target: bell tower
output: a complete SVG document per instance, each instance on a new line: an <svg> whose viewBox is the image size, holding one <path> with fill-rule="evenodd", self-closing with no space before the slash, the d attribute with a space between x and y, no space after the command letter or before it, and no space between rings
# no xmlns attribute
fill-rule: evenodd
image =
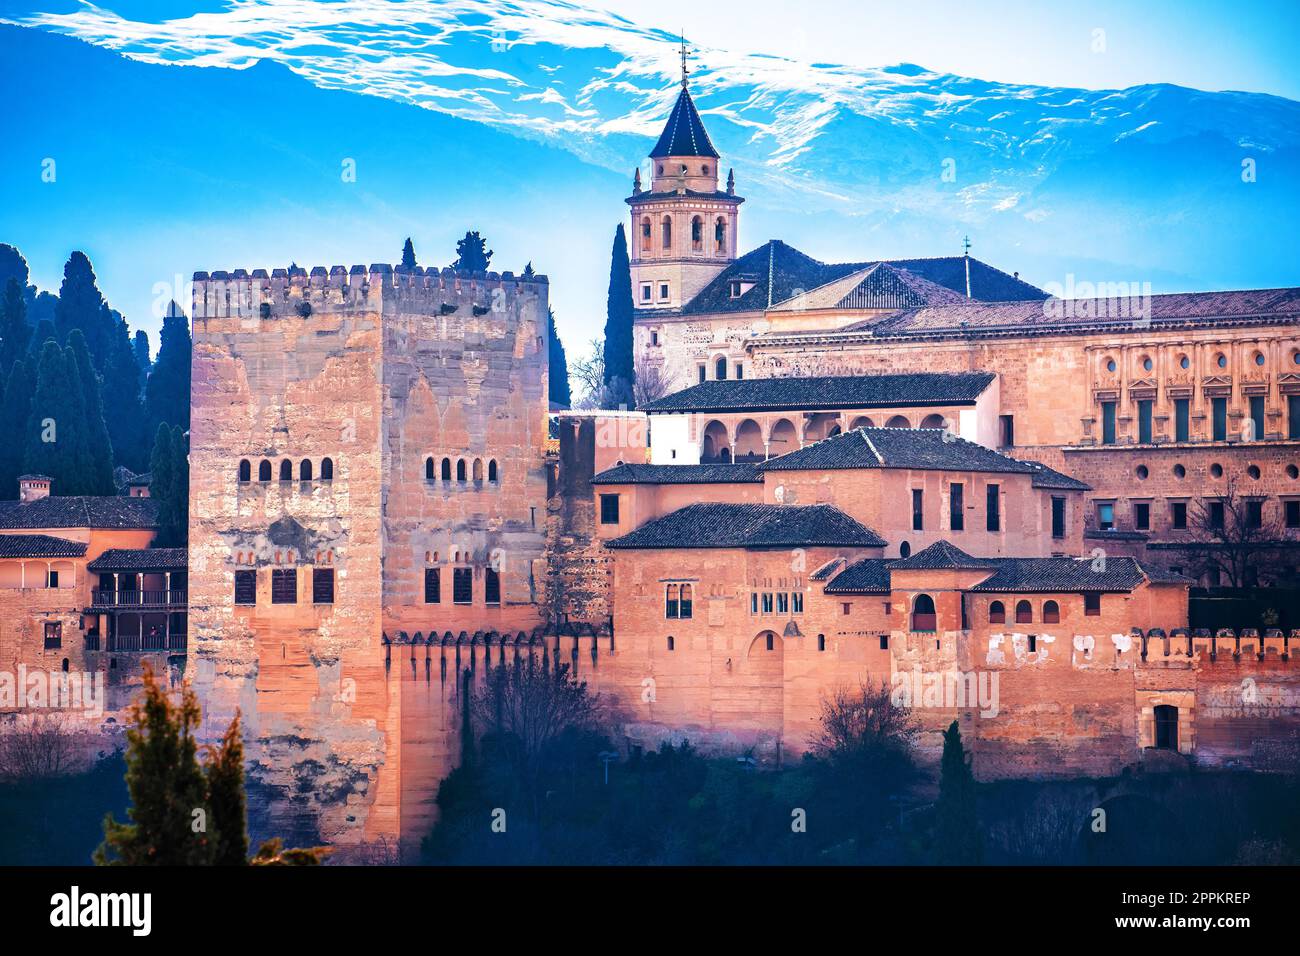
<svg viewBox="0 0 1300 956"><path fill-rule="evenodd" d="M686 47L683 39L681 90L659 139L650 153L651 177L648 191L644 190L639 168L634 176L633 194L625 200L631 208L630 255L633 301L638 310L651 311L681 308L738 256L738 208L744 200L734 193L734 173L728 173L725 191L719 188L719 154L712 143L690 94Z"/></svg>

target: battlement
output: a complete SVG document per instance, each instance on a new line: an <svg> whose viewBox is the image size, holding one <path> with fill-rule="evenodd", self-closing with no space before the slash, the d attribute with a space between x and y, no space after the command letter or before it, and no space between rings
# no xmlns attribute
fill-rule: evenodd
<svg viewBox="0 0 1300 956"><path fill-rule="evenodd" d="M305 318L313 309L382 311L385 303L395 303L416 312L434 309L441 315L454 314L467 299L473 303L468 312L479 315L502 310L501 296L545 295L549 284L546 275L536 275L526 280L512 272L476 272L373 264L363 265L302 268L287 268L200 272L193 274L192 314L195 319L230 318L273 318L296 314Z"/></svg>
<svg viewBox="0 0 1300 956"><path fill-rule="evenodd" d="M1275 628L1267 629L1262 634L1255 628L1230 629L1175 628L1167 632L1159 627L1145 631L1134 627L1131 637L1140 650L1143 664L1198 659L1203 664L1227 661L1239 663L1274 661L1290 662L1300 660L1300 629L1294 629L1287 633Z"/></svg>

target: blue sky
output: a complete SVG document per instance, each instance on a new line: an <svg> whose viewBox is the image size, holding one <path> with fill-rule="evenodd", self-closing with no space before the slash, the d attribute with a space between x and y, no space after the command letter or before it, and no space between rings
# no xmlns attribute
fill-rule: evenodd
<svg viewBox="0 0 1300 956"><path fill-rule="evenodd" d="M0 0L0 18L132 57L127 67L91 57L47 60L47 48L0 37L0 61L22 59L26 73L8 73L20 123L0 154L0 238L27 253L38 286L56 289L69 250L88 251L111 303L136 327L156 332L159 288L198 270L393 261L408 234L425 264L445 265L457 234L480 227L498 251L494 267L519 270L530 259L549 274L561 332L573 352L601 330L610 235L627 210L621 199L675 96L677 57L670 35L684 28L693 49L694 88L713 135L747 197L740 239L746 249L778 236L827 261L954 254L968 232L980 257L1041 284L1073 272L1090 279L1151 279L1157 291L1300 283L1278 241L1255 246L1275 217L1297 213L1294 185L1300 134L1294 102L1264 98L1073 95L1157 83L1300 99L1300 71L1293 67L1300 3L1100 2L712 3L689 0L415 0L348 0L312 5L264 0ZM377 101L385 101L384 119L404 137L293 108L296 101L360 117ZM960 155L965 180L943 195L925 177L943 158ZM1243 190L1238 174L1243 155L1259 158L1260 189ZM58 189L39 184L33 172L52 154L60 160ZM339 184L342 149L361 158L357 183ZM479 158L440 164L447 139ZM926 75L881 68L919 63ZM84 114L70 124L66 105L74 99Z"/></svg>

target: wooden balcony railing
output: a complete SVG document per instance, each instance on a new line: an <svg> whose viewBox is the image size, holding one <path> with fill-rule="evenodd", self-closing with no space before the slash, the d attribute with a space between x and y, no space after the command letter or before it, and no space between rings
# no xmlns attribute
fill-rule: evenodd
<svg viewBox="0 0 1300 956"><path fill-rule="evenodd" d="M92 591L92 608L183 608L187 606L187 589L155 590L114 590L95 587Z"/></svg>

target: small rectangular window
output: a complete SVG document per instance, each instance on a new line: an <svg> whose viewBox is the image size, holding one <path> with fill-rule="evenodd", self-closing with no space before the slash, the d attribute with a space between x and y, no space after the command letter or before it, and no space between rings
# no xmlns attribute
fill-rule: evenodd
<svg viewBox="0 0 1300 956"><path fill-rule="evenodd" d="M1116 403L1112 401L1102 402L1102 444L1108 445L1115 444L1116 440Z"/></svg>
<svg viewBox="0 0 1300 956"><path fill-rule="evenodd" d="M849 615L851 612L851 603L842 603L842 615Z"/></svg>
<svg viewBox="0 0 1300 956"><path fill-rule="evenodd" d="M1051 506L1052 538L1057 539L1063 539L1066 535L1066 499L1058 496L1053 496L1051 500Z"/></svg>
<svg viewBox="0 0 1300 956"><path fill-rule="evenodd" d="M641 287L641 297L642 301L648 302L652 300L652 286L649 284L643 284Z"/></svg>
<svg viewBox="0 0 1300 956"><path fill-rule="evenodd" d="M424 604L439 604L441 600L440 569L436 567L425 568L424 577Z"/></svg>
<svg viewBox="0 0 1300 956"><path fill-rule="evenodd" d="M1178 530L1185 530L1187 527L1187 506L1186 502L1171 502L1171 524L1173 529Z"/></svg>
<svg viewBox="0 0 1300 956"><path fill-rule="evenodd" d="M959 531L964 529L964 511L963 496L964 486L960 483L951 483L950 488L950 526L952 531Z"/></svg>
<svg viewBox="0 0 1300 956"><path fill-rule="evenodd" d="M1293 440L1300 439L1300 395L1294 394L1287 396L1288 410L1288 438Z"/></svg>
<svg viewBox="0 0 1300 956"><path fill-rule="evenodd" d="M986 527L989 532L1000 532L1000 487L996 484L989 484L986 490L986 512L987 516Z"/></svg>
<svg viewBox="0 0 1300 956"><path fill-rule="evenodd" d="M743 367L742 363L735 363L734 367L735 371L734 378L738 380L743 379Z"/></svg>
<svg viewBox="0 0 1300 956"><path fill-rule="evenodd" d="M235 572L235 588L234 601L236 605L254 605L256 601L256 572L252 570L241 570Z"/></svg>
<svg viewBox="0 0 1300 956"><path fill-rule="evenodd" d="M1150 530L1150 504L1143 502L1134 503L1134 525L1136 530Z"/></svg>
<svg viewBox="0 0 1300 956"><path fill-rule="evenodd" d="M1247 528L1254 529L1258 529L1262 527L1262 512L1263 500L1248 500L1245 502L1246 508L1245 523Z"/></svg>
<svg viewBox="0 0 1300 956"><path fill-rule="evenodd" d="M659 335L657 331L652 330L650 334L650 344L653 346L659 346Z"/></svg>
<svg viewBox="0 0 1300 956"><path fill-rule="evenodd" d="M792 612L795 614L802 614L804 606L804 596L802 592L791 592L791 598Z"/></svg>
<svg viewBox="0 0 1300 956"><path fill-rule="evenodd" d="M1146 444L1152 443L1153 437L1153 400L1139 400L1138 405L1139 433L1138 439L1139 443Z"/></svg>
<svg viewBox="0 0 1300 956"><path fill-rule="evenodd" d="M296 569L272 569L272 604L297 604L297 596Z"/></svg>
<svg viewBox="0 0 1300 956"><path fill-rule="evenodd" d="M1249 400L1250 420L1248 424L1249 436L1247 440L1262 441L1265 436L1265 400L1263 396L1251 396Z"/></svg>
<svg viewBox="0 0 1300 956"><path fill-rule="evenodd" d="M913 489L911 493L912 505L912 528L915 532L923 530L923 489Z"/></svg>
<svg viewBox="0 0 1300 956"><path fill-rule="evenodd" d="M659 297L661 301L665 301L669 299L669 285L666 283L661 283L659 289Z"/></svg>
<svg viewBox="0 0 1300 956"><path fill-rule="evenodd" d="M486 568L485 573L484 599L485 605L495 606L500 605L501 601L500 586L500 577L499 572L491 568Z"/></svg>
<svg viewBox="0 0 1300 956"><path fill-rule="evenodd" d="M1114 527L1114 507L1113 503L1098 503L1097 510L1098 526L1100 530L1112 530Z"/></svg>
<svg viewBox="0 0 1300 956"><path fill-rule="evenodd" d="M57 589L59 586L59 570L49 569L47 576L47 587Z"/></svg>
<svg viewBox="0 0 1300 956"><path fill-rule="evenodd" d="M706 381L707 374L705 365L702 364L697 366L698 376L698 382L702 383Z"/></svg>
<svg viewBox="0 0 1300 956"><path fill-rule="evenodd" d="M1214 529L1220 529L1224 528L1225 508L1224 503L1220 501L1216 501L1209 504L1208 513L1210 527Z"/></svg>
<svg viewBox="0 0 1300 956"><path fill-rule="evenodd" d="M1085 616L1099 616L1101 612L1101 595L1098 593L1085 593Z"/></svg>
<svg viewBox="0 0 1300 956"><path fill-rule="evenodd" d="M44 627L44 649L48 650L53 649L61 649L62 639L62 622L45 622Z"/></svg>
<svg viewBox="0 0 1300 956"><path fill-rule="evenodd" d="M453 572L453 603L460 605L471 605L473 598L472 568L456 568Z"/></svg>
<svg viewBox="0 0 1300 956"><path fill-rule="evenodd" d="M1300 528L1300 500L1289 500L1285 502L1285 524L1287 528Z"/></svg>
<svg viewBox="0 0 1300 956"><path fill-rule="evenodd" d="M1190 403L1190 399L1175 399L1175 442L1189 442Z"/></svg>
<svg viewBox="0 0 1300 956"><path fill-rule="evenodd" d="M1014 426L1014 417L1011 415L1000 415L1000 430L1001 446L1007 448L1014 447L1015 443Z"/></svg>
<svg viewBox="0 0 1300 956"><path fill-rule="evenodd" d="M889 637L886 633L879 636L879 648L882 650L889 650Z"/></svg>
<svg viewBox="0 0 1300 956"><path fill-rule="evenodd" d="M1212 440L1217 441L1225 441L1227 436L1227 397L1216 397L1211 399L1212 411Z"/></svg>
<svg viewBox="0 0 1300 956"><path fill-rule="evenodd" d="M313 568L312 581L313 603L318 604L334 604L334 569Z"/></svg>
<svg viewBox="0 0 1300 956"><path fill-rule="evenodd" d="M600 513L602 524L619 524L619 494L600 494L600 501L601 506Z"/></svg>

